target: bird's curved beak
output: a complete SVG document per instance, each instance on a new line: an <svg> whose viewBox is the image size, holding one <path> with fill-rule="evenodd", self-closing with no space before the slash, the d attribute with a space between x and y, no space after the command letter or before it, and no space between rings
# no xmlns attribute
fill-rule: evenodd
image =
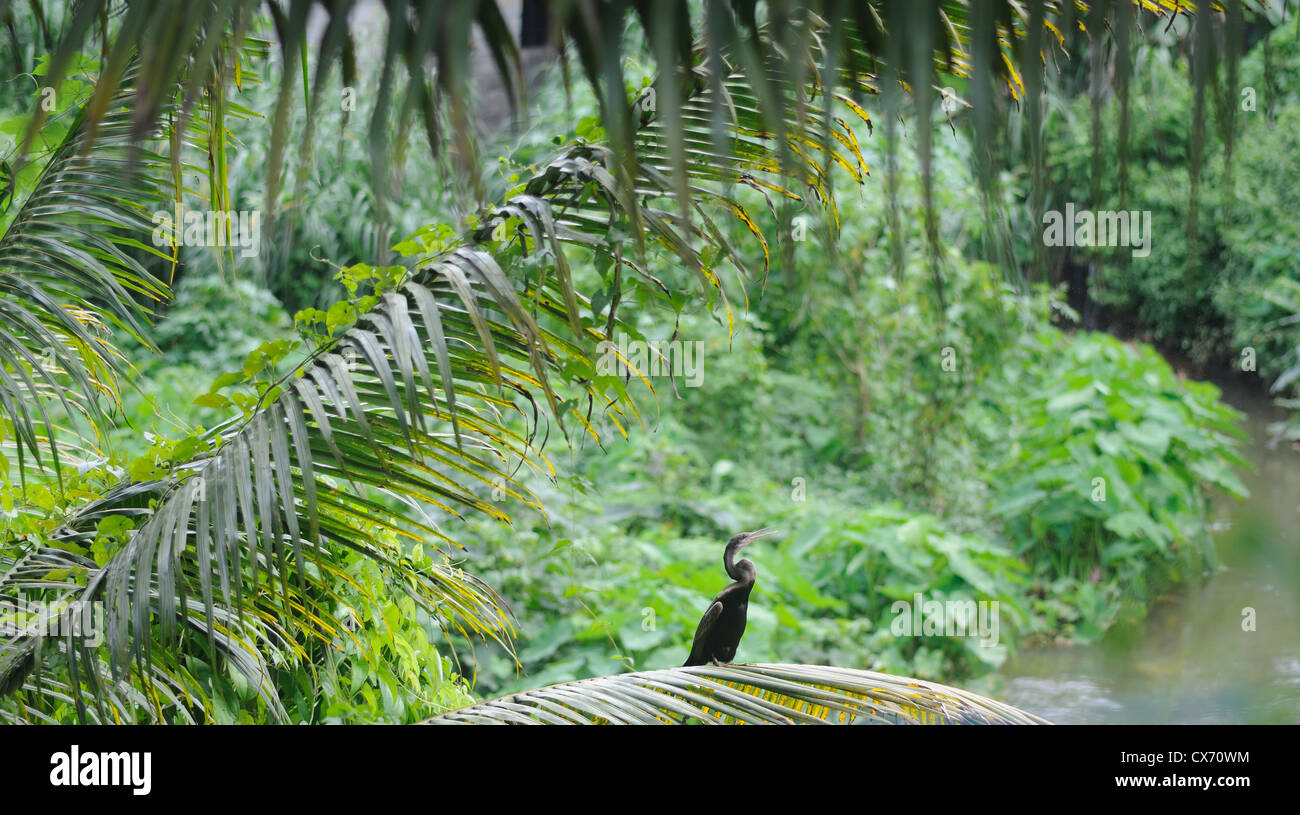
<svg viewBox="0 0 1300 815"><path fill-rule="evenodd" d="M776 534L776 530L767 527L747 533L746 545L760 539L771 535Z"/></svg>

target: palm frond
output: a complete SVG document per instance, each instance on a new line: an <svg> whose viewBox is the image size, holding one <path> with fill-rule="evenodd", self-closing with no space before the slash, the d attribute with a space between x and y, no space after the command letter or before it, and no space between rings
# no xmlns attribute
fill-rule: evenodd
<svg viewBox="0 0 1300 815"><path fill-rule="evenodd" d="M0 240L0 408L14 425L20 469L26 453L40 463L44 448L58 464L57 413L49 410L56 405L67 420L87 419L93 432L106 426L104 404L115 405L123 362L109 335L116 328L151 348L144 325L150 312L149 304L167 298L167 290L127 251L135 247L154 251L143 242L153 228L151 213L166 208L170 164L156 152L136 146L129 103L134 100L135 74L129 75L104 117L94 122L82 108L61 142L55 148L30 194L23 200Z"/></svg>
<svg viewBox="0 0 1300 815"><path fill-rule="evenodd" d="M763 3L758 0L708 0L698 22L689 3L655 4L604 0L592 3L547 3L551 41L566 55L575 53L582 75L596 93L615 154L614 177L628 189L639 157L633 142L645 110L627 96L625 29L635 19L657 64L656 92L660 100L669 170L685 218L687 141L677 138L689 112L679 105L691 96L702 45L718 104L722 102L723 61L748 76L754 111L770 133L782 122L803 119L809 105L817 114L812 140L828 144L835 128L828 109L807 92L817 79L848 78L891 94L909 88L917 108L927 119L942 76L974 77L981 101L991 78L1013 99L1035 104L1046 53L1069 43L1076 30L1106 31L1125 41L1147 21L1197 13L1205 4L1184 0L1133 0L1123 3L1046 2L1029 4L994 0L928 0L908 3L817 0L794 4ZM184 99L193 100L208 83L228 83L238 76L230 63L191 58L214 53L226 31L243 32L262 6L273 20L285 67L268 164L268 185L277 188L288 142L287 115L301 73L309 110L317 104L327 79L339 70L348 85L355 81L356 34L347 21L357 3L299 0L286 4L248 0L203 0L177 16L167 4L90 0L77 4L58 43L50 78L57 86L77 53L97 39L110 67L91 107L103 113L116 89L117 69L133 53L140 53L153 76L185 76ZM516 43L499 2L443 3L385 0L388 23L370 128L376 181L387 176L384 125L393 109L419 112L430 145L438 151L451 135L464 165L475 166L467 97L475 50L468 46L476 30L516 110L525 94ZM133 106L137 136L153 125L171 89L158 82L142 90ZM1217 63L1211 54L1208 24L1198 27L1197 87L1199 100ZM316 43L308 40L313 10L329 16ZM783 168L796 153L781 143L775 152ZM981 117L979 138L991 136L994 119ZM397 74L404 69L409 82L400 91ZM928 159L925 131L921 131L921 156ZM317 56L314 67L306 63L312 45ZM715 120L714 135L721 136L724 125Z"/></svg>
<svg viewBox="0 0 1300 815"><path fill-rule="evenodd" d="M754 664L665 669L607 676L548 686L459 709L429 720L433 724L1047 724L1043 719L987 697L937 683L852 668L790 664Z"/></svg>

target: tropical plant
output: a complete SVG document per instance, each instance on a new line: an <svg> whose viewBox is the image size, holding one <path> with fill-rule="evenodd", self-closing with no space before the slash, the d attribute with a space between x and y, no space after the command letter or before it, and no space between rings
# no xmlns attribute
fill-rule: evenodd
<svg viewBox="0 0 1300 815"><path fill-rule="evenodd" d="M1039 563L1031 596L1044 626L1035 633L1086 641L1097 639L1118 616L1130 622L1145 615L1147 597L1218 567L1210 534L1210 499L1202 485L1213 486L1241 500L1248 492L1233 468L1249 466L1236 449L1245 432L1239 427L1240 413L1219 401L1219 389L1208 383L1182 382L1150 346L1126 344L1104 334L1086 333L1070 339L1051 327L1024 336L1015 351L1033 361L1007 367L1021 383L1017 391L1034 395L994 407L986 426L1004 453L993 477L993 512L1004 518L1015 552Z"/></svg>
<svg viewBox="0 0 1300 815"><path fill-rule="evenodd" d="M429 723L442 724L881 724L1045 724L1045 720L999 702L953 687L867 671L825 666L763 664L669 669L595 678L550 686L489 701L441 715Z"/></svg>
<svg viewBox="0 0 1300 815"><path fill-rule="evenodd" d="M1118 156L1119 100L1110 99L1097 112L1094 101L1082 96L1064 101L1048 120L1051 147L1047 160L1052 183L1048 205L1060 212L1071 202L1077 207L1149 213L1148 248L1137 258L1130 247L1062 247L1054 251L1059 265L1089 266L1088 294L1107 309L1110 323L1141 330L1159 345L1221 374L1244 372L1273 380L1289 365L1288 354L1300 340L1300 331L1269 292L1275 280L1297 280L1293 247L1298 229L1287 214L1295 209L1297 180L1290 165L1278 165L1270 158L1295 148L1300 105L1272 86L1295 73L1300 62L1295 56L1300 35L1290 26L1282 26L1252 47L1241 62L1243 95L1228 107L1239 119L1235 140L1207 133L1197 191L1199 202L1193 200L1192 137L1184 124L1194 93L1185 62L1173 45L1148 46L1141 51L1128 103L1138 112L1125 147L1128 163L1122 171L1117 162L1095 163L1089 151L1097 145L1091 117L1099 115L1106 153ZM1030 224L1017 231L1024 243L1038 242L1040 231Z"/></svg>
<svg viewBox="0 0 1300 815"><path fill-rule="evenodd" d="M928 121L938 71L971 77L977 109L998 81L1014 96L1037 85L1044 36L1075 24L1075 3L1030 8L1005 2L802 6L708 3L702 41L684 1L670 14L649 3L634 7L659 73L651 94L630 95L621 70L625 6L554 5L555 25L571 44L600 102L603 129L564 148L453 239L417 247L408 267L363 270L374 287L367 302L306 347L269 342L210 390L204 404L232 411L219 425L164 445L116 485L39 510L42 523L0 549L0 593L46 609L0 642L0 718L47 721L69 711L88 721L207 721L215 718L211 676L232 674L252 690L265 717L288 716L275 675L350 636L338 592L359 554L446 630L511 645L513 627L500 597L449 559L458 542L442 527L466 512L506 521L505 502L540 509L519 468L554 474L542 448L549 435L624 433L632 408L624 378L597 370L595 348L619 329L637 335L619 309L663 298L678 310L700 300L734 317L720 274L726 265L750 272L714 219L737 216L769 255L767 240L729 188L746 185L778 200L815 200L837 224L831 167L861 181L866 165L843 115L868 116L855 97L881 91L892 114L904 82ZM113 397L112 350L85 326L111 324L148 343L141 309L125 290L160 298L166 292L102 231L124 229L116 243L148 251L141 189L160 199L190 138L209 161L211 203L224 210L226 88L240 79L243 40L257 3L205 3L180 16L165 5L90 1L72 5L49 71L50 87L60 88L74 54L95 34L104 56L93 94L0 241L8 319L0 340L7 351L0 398L20 452L57 454L59 434L48 416L39 437L29 409L45 393L98 429L111 425L96 394ZM448 122L463 162L475 160L465 120L467 47L475 22L515 93L514 46L495 3L409 5L391 2L377 110L396 104L392 72L403 62L411 79L402 109L420 112L431 144L440 145ZM271 135L267 202L281 181L296 61L305 73L309 2L267 3L286 59ZM351 53L346 3L331 4L307 106L318 105L321 81ZM67 622L83 603L106 606L106 645L41 634L51 616ZM570 255L596 258L606 286L590 297L572 285ZM1130 4L1088 13L1090 28L1132 26ZM828 681L830 669L805 676L870 697L869 676ZM388 174L380 117L370 155L377 179ZM681 279L655 277L648 263L657 253L681 265ZM764 689L755 672L731 668L700 672ZM20 167L45 118L37 111L15 163ZM807 703L830 701L818 690L785 685ZM919 161L929 167L929 129L918 130ZM1137 6L1177 14L1186 4L1141 2ZM584 685L592 702L622 686ZM935 217L926 173L924 218ZM1209 15L1200 15L1196 30L1209 36ZM413 543L440 550L428 560ZM942 275L932 268L941 303Z"/></svg>

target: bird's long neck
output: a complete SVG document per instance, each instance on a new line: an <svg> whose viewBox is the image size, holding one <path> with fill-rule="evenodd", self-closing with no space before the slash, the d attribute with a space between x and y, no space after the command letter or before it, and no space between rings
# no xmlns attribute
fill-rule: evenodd
<svg viewBox="0 0 1300 815"><path fill-rule="evenodd" d="M729 577L739 582L753 583L756 576L756 569L753 563L747 560L735 561L737 550L729 547L724 551L724 568Z"/></svg>

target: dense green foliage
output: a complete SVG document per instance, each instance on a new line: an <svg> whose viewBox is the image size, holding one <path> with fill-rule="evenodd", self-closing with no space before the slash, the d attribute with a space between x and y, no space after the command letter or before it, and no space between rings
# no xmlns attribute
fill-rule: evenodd
<svg viewBox="0 0 1300 815"><path fill-rule="evenodd" d="M1049 323L1069 311L1049 294L1019 295L992 267L961 255L980 225L961 138L938 140L937 185L945 218L944 293L948 304L940 311L917 217L903 219L904 277L891 276L886 200L870 191L842 199L840 238L830 251L816 228L792 245L791 261L751 287L752 311L738 311L732 334L722 305L712 318L647 310L638 324L644 338L678 337L701 343L701 388L655 378L655 396L637 384L644 423L625 441L582 445L562 463L575 474L554 486L530 482L548 512L511 528L483 519L467 528L476 544L464 560L509 602L521 625L519 661L484 646L467 653L408 601L356 602L386 595L381 576L356 560L338 602L355 604L359 627L316 656L323 696L313 693L307 665L285 666L277 681L291 717L305 721L413 721L467 701L460 674L474 677L479 695L581 677L680 664L705 600L723 586L719 543L739 528L775 525L784 535L752 552L761 575L741 658L853 665L932 679L971 678L994 670L1016 646L1043 638L1090 641L1122 616L1140 619L1155 585L1188 579L1213 563L1202 483L1240 490L1231 472L1233 419L1208 386L1178 382L1154 353L1091 334L1065 335ZM214 420L219 413L191 384L244 369L288 323L270 292L242 279L232 284L191 262L157 335L163 356L142 361L142 394L126 400L141 425L172 417L171 435ZM997 601L1000 629L993 647L976 637L897 637L894 602ZM297 316L304 337L327 336L353 320L379 279L361 265L337 274L337 300ZM265 714L255 688L198 665L197 681L212 683L218 721L255 721ZM899 192L903 212L917 212L921 191L914 162L902 161ZM579 286L600 291L602 270L589 262L572 267ZM1092 501L1095 477L1106 478L1107 499Z"/></svg>
<svg viewBox="0 0 1300 815"><path fill-rule="evenodd" d="M1022 395L995 408L1000 445L1010 453L995 469L995 515L1004 519L1016 552L1034 564L1036 607L1048 623L1038 633L1052 635L1059 631L1085 641L1099 636L1118 616L1140 620L1152 594L1197 576L1218 565L1208 529L1211 518L1208 497L1201 485L1212 485L1243 499L1247 493L1232 467L1249 465L1234 452L1244 433L1239 426L1240 414L1219 402L1217 389L1207 383L1181 382L1150 346L1125 344L1104 335L1091 334L1072 339L1050 328L1025 336L1013 357L1019 357L1012 387Z"/></svg>
<svg viewBox="0 0 1300 815"><path fill-rule="evenodd" d="M1068 334L1051 325L1053 315L1069 321L1069 310L1047 292L1020 296L989 265L963 259L961 249L980 227L960 139L938 139L937 185L944 212L946 310L939 312L918 219L904 219L905 277L890 275L885 200L870 193L841 200L842 232L832 254L814 233L793 245L794 265L775 267L730 337L725 317L642 319L645 336L700 342L701 386L657 378L653 398L639 385L648 432L564 460L578 472L557 493L538 487L549 515L516 532L485 523L473 526L483 546L465 559L514 603L520 619L524 676L502 656L477 661L484 691L521 690L553 681L681 664L705 601L725 585L719 544L739 529L770 525L782 531L779 541L750 549L760 575L740 658L857 665L927 678L976 677L996 668L1019 643L1097 640L1114 622L1140 620L1153 596L1214 566L1207 487L1244 494L1235 474L1238 414L1220 403L1214 386L1180 381L1153 350L1090 333ZM896 636L894 601L940 601L998 601L1001 630L996 648L972 638ZM903 161L899 196L903 212L916 211L920 193L915 166ZM1108 491L1094 500L1096 478L1105 479Z"/></svg>
<svg viewBox="0 0 1300 815"><path fill-rule="evenodd" d="M700 376L614 375L569 359L552 372L567 416L587 399L584 421L542 426L552 445L507 479L475 476L464 501L494 506L483 514L361 490L361 498L425 521L445 540L470 544L452 559L384 524L362 526L337 503L287 492L330 530L381 541L380 558L349 550L299 569L314 581L291 599L286 572L253 574L253 595L307 601L342 623L286 633L269 620L271 694L195 643L159 659L224 722L413 722L505 690L681 663L706 600L722 588L721 543L740 530L772 525L783 533L747 551L760 575L739 659L853 666L946 681L996 682L996 670L1018 647L1095 641L1116 625L1140 621L1157 595L1215 569L1209 498L1216 489L1242 498L1239 418L1211 385L1184 380L1148 345L1079 330L1059 288L1017 286L975 252L986 228L967 132L949 129L946 115L901 118L904 144L931 136L936 245L926 239L924 174L908 149L892 174L880 138L865 123L846 128L873 174L860 190L838 180L834 238L811 194L800 210L768 188L727 190L749 215L712 200L692 215L711 242L697 270L665 239L627 264L607 250L644 238L624 212L593 242L570 250L563 269L518 208L495 221L443 183L451 168L409 134L409 109L389 123L396 178L384 211L374 196L367 116L292 107L287 132L328 131L328 146L289 163L264 263L188 247L176 267L152 257L150 271L179 284L149 334L159 353L137 347L118 425L83 464L58 478L33 479L0 453L0 554L15 563L57 536L68 513L99 501L125 476L137 483L170 477L219 445L221 422L251 417L297 383L307 354L328 349L352 327L385 327L371 313L429 258L475 239L524 282L562 273L582 297L581 314L567 315L538 284L526 309L555 311L590 333L615 325L615 303L629 339L684 342L694 350ZM1221 140L1214 142L1200 182L1203 203L1189 239L1187 114L1192 90L1166 50L1148 48L1136 76L1127 208L1153 210L1156 234L1150 258L1070 257L1099 263L1093 293L1163 345L1222 365L1254 347L1261 375L1276 377L1296 363L1297 311L1291 176L1263 157L1300 133L1300 105L1282 96L1246 120L1229 177ZM495 158L474 180L497 197L516 193L561 148L587 162L608 139L589 91L564 89L555 70L542 81L529 129L516 138L483 140ZM416 602L393 561L419 574L438 568L483 579L510 609L518 628L518 654L457 629L450 611ZM231 99L225 199L233 210L263 208L260 145L270 141L277 89L252 83ZM1067 102L1048 133L1058 202L1120 201L1115 161L1092 178L1087 99ZM451 344L455 363L506 437L529 440L537 404L486 380L473 325ZM900 633L914 601L994 606L998 628L989 636ZM150 493L137 510L102 517L91 548L97 566L107 565L164 499ZM1272 88L1294 62L1295 37L1277 34L1267 78L1256 53L1242 66L1245 79ZM359 403L415 392L410 369L379 372ZM589 397L629 392L639 413L627 414ZM520 320L514 303L493 303L488 320ZM71 697L49 713L58 722L79 719ZM324 480L333 498L348 477L340 468ZM87 577L56 570L44 576L85 585ZM766 275L730 279L730 262ZM516 363L534 347L509 336ZM153 702L181 722L184 703ZM604 183L594 172L581 191L594 197ZM0 443L14 440L14 424L0 418Z"/></svg>
<svg viewBox="0 0 1300 815"><path fill-rule="evenodd" d="M1047 208L1063 210L1068 201L1080 209L1150 211L1152 247L1148 257L1132 257L1129 249L1061 249L1065 263L1094 264L1090 293L1113 310L1112 321L1147 334L1156 342L1221 375L1229 371L1256 372L1269 383L1300 360L1300 328L1282 299L1285 285L1299 283L1293 249L1300 234L1294 216L1300 179L1292 162L1276 160L1300 148L1300 100L1294 92L1300 72L1300 35L1294 26L1281 25L1243 57L1239 93L1231 98L1237 127L1230 156L1222 130L1228 112L1215 108L1219 126L1206 128L1205 157L1193 206L1191 160L1192 134L1186 122L1193 95L1185 61L1164 47L1146 47L1139 55L1133 76L1126 190L1121 195L1117 100L1108 95L1101 105L1102 161L1094 167L1091 99L1085 94L1063 98L1048 118L1048 162L1053 184ZM1042 235L1041 225L1027 224L1017 234L1036 240Z"/></svg>

